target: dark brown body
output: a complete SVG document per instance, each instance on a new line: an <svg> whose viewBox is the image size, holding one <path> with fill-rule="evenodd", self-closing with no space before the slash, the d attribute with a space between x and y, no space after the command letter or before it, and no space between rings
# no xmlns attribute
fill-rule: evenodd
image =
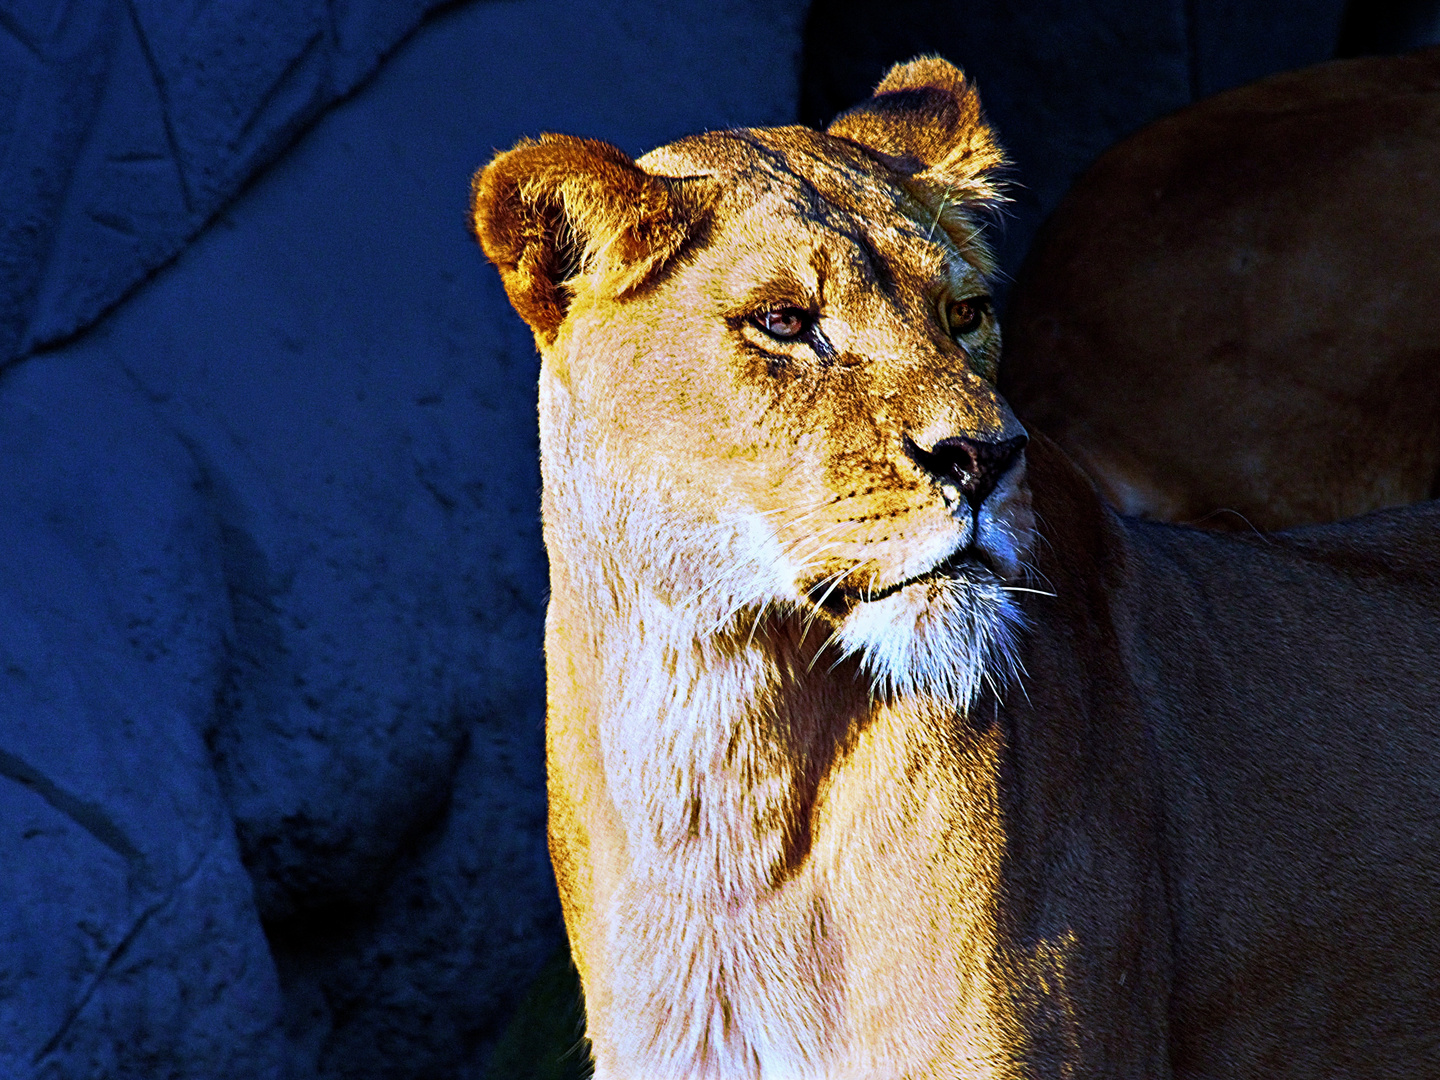
<svg viewBox="0 0 1440 1080"><path fill-rule="evenodd" d="M1022 940L1053 936L1064 927L1101 926L1072 977L1078 1044L1089 1067L1074 1075L1159 1075L1163 1056L1179 1077L1430 1077L1440 1070L1440 664L1440 503L1378 513L1353 522L1268 537L1235 538L1115 518L1052 448L1032 445L1030 466L1037 513L1052 541L1039 565L1059 595L1026 603L1035 623L1025 660L1029 676L1002 711L1011 749L1001 794L1008 816L1009 896ZM1136 1043L1141 1031L1151 1044L1146 1066Z"/></svg>

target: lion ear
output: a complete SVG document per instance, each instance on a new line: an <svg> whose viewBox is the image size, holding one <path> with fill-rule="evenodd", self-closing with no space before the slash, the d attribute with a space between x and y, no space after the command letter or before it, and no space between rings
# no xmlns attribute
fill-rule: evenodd
<svg viewBox="0 0 1440 1080"><path fill-rule="evenodd" d="M487 257L496 265L513 306L544 342L552 341L566 315L573 283L584 277L594 287L618 298L632 292L663 267L685 242L710 203L710 183L651 176L622 151L604 142L559 135L543 135L538 141L522 140L476 173L472 181L472 225Z"/></svg>
<svg viewBox="0 0 1440 1080"><path fill-rule="evenodd" d="M855 142L876 153L888 166L930 187L938 188L954 201L993 206L1004 201L996 173L1007 164L1005 155L985 119L977 91L958 68L941 58L930 56L895 65L879 83L872 97L833 119L827 133Z"/></svg>

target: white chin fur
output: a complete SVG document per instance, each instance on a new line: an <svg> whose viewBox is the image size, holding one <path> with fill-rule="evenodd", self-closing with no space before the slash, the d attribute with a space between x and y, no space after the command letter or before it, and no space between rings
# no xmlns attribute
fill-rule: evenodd
<svg viewBox="0 0 1440 1080"><path fill-rule="evenodd" d="M979 580L943 578L914 583L881 600L859 603L844 622L836 638L844 653L858 655L875 695L886 698L920 694L969 709L986 682L998 693L1018 670L1018 642L1025 618L999 582L987 576Z"/></svg>

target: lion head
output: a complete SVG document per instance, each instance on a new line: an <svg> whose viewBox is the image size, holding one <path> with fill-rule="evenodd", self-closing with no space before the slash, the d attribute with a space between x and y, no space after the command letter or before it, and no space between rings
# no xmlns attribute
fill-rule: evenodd
<svg viewBox="0 0 1440 1080"><path fill-rule="evenodd" d="M868 102L841 116L823 134L803 127L713 132L682 139L634 161L607 144L552 134L501 154L475 178L474 229L543 353L541 419L546 543L595 603L625 600L645 588L719 634L743 628L767 612L798 612L826 623L838 648L858 656L879 691L922 690L965 701L1005 657L1019 615L1008 591L1022 574L1034 530L1024 472L1025 433L994 385L1000 338L987 283L994 267L982 234L982 214L1000 200L994 173L1004 163L972 88L948 62L928 58L895 68Z"/></svg>

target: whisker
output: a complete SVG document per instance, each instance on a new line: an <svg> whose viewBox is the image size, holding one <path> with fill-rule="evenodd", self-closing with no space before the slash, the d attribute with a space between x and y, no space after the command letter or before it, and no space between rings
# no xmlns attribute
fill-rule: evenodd
<svg viewBox="0 0 1440 1080"><path fill-rule="evenodd" d="M802 622L800 644L804 642L813 623L820 616L823 602L844 577L854 570L854 566L849 569L840 571L819 580L810 590L811 594L828 580L830 584L819 602L812 600Z"/></svg>
<svg viewBox="0 0 1440 1080"><path fill-rule="evenodd" d="M1048 525L1045 521L1043 515L1034 510L1035 525L1034 536L1043 543L1055 554L1055 548L1046 535L1048 531Z"/></svg>
<svg viewBox="0 0 1440 1080"><path fill-rule="evenodd" d="M1017 669L1016 682L1020 689L1028 705L1033 709L1033 703L1029 697L1025 681L1028 677L1028 671L1025 670L1023 663L1017 659L1015 662Z"/></svg>
<svg viewBox="0 0 1440 1080"><path fill-rule="evenodd" d="M748 607L754 605L754 597L746 596L723 613L710 624L710 633L718 633ZM693 608L722 589L733 584L732 580L726 575L720 575L705 586L695 592L687 602ZM810 558L798 566L797 573L805 573L822 557L836 545L822 541L817 549L810 554ZM778 598L771 596L763 599L757 619L762 618L766 608ZM752 626L751 639L753 640L754 626ZM828 580L828 576L820 580Z"/></svg>
<svg viewBox="0 0 1440 1080"><path fill-rule="evenodd" d="M1002 585L1001 588L1003 592L1009 592L1028 593L1052 598L1056 598L1058 594L1052 591L1048 591L1044 590L1020 586Z"/></svg>
<svg viewBox="0 0 1440 1080"><path fill-rule="evenodd" d="M842 573L836 576L819 600L815 602L813 613L802 630L801 640L802 644L811 624L830 596L843 580L860 567L861 563L856 563Z"/></svg>
<svg viewBox="0 0 1440 1080"><path fill-rule="evenodd" d="M711 622L709 633L718 633L733 621L745 609L754 605L754 596L746 596ZM727 575L720 575L692 595L687 602L692 608L698 606L709 597L734 583ZM822 537L817 547L809 554L809 558L797 566L797 573L804 574L836 546L833 542L825 541ZM771 596L763 599L757 619L762 618L766 607L779 598ZM821 583L829 581L834 574L821 578ZM752 625L751 640L753 640L754 626Z"/></svg>
<svg viewBox="0 0 1440 1080"><path fill-rule="evenodd" d="M763 620L772 598L766 597L762 603L760 610L752 623L745 647L748 650L753 643L756 631Z"/></svg>
<svg viewBox="0 0 1440 1080"><path fill-rule="evenodd" d="M816 533L798 537L788 549L781 548L787 558L795 558L802 545L809 543L829 542L833 535L850 523L847 519L835 522L830 526Z"/></svg>
<svg viewBox="0 0 1440 1080"><path fill-rule="evenodd" d="M812 593L827 582L831 582L830 588L832 589L836 583L856 567L836 571L819 579L807 592ZM802 627L802 643L804 635L808 630L810 624L819 614L820 606L812 601L809 613ZM829 595L828 588L825 597Z"/></svg>
<svg viewBox="0 0 1440 1080"><path fill-rule="evenodd" d="M842 627L836 627L823 643L819 646L806 667L807 673L811 672L815 664L823 653L838 637L842 631ZM827 674L833 672L840 662L845 659L846 654L842 652L827 670Z"/></svg>
<svg viewBox="0 0 1440 1080"><path fill-rule="evenodd" d="M933 234L944 211L948 206L951 191L947 188L945 192L942 196L940 207L936 210L935 216L927 234L927 242L933 240Z"/></svg>

